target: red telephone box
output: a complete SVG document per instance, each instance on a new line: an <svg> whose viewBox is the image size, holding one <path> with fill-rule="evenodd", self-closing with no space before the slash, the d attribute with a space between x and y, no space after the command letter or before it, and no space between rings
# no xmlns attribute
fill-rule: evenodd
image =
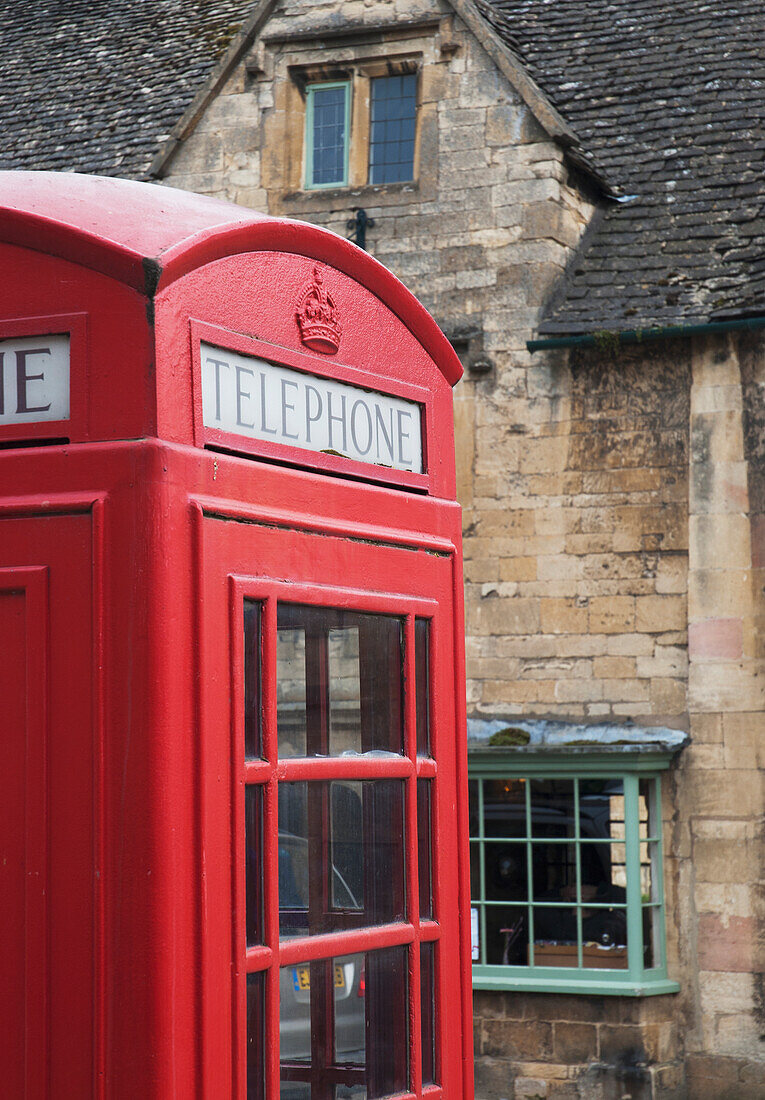
<svg viewBox="0 0 765 1100"><path fill-rule="evenodd" d="M4 750L0 781L0 895L2 902L0 1021L4 1095L15 1097L298 1098L472 1097L460 524L454 493L452 391L460 365L435 323L403 286L364 252L329 232L164 188L67 174L1 173L0 249L4 273L0 349L0 665Z"/></svg>

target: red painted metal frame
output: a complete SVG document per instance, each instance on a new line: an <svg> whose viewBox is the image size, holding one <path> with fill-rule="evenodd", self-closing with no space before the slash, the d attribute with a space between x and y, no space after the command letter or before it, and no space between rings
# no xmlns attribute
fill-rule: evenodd
<svg viewBox="0 0 765 1100"><path fill-rule="evenodd" d="M66 420L21 424L0 424L0 442L19 440L86 438L88 431L88 396L87 317L86 313L75 313L11 318L0 320L0 340L18 337L33 336L70 335L70 417Z"/></svg>
<svg viewBox="0 0 765 1100"><path fill-rule="evenodd" d="M433 403L431 390L398 380L381 380L378 375L314 355L296 351L202 322L190 320L190 353L193 370L194 441L199 446L212 446L228 451L254 455L267 459L355 478L427 492L431 487L427 458L428 454L427 438L433 423ZM313 376L336 380L364 389L394 395L419 404L421 408L421 426L423 473L403 471L301 448L249 438L239 434L213 429L204 425L202 410L200 346L203 341L218 347L280 364Z"/></svg>

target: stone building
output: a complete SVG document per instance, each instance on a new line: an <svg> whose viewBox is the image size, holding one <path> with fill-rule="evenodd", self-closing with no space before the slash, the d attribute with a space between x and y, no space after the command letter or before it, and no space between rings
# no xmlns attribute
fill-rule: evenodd
<svg viewBox="0 0 765 1100"><path fill-rule="evenodd" d="M761 9L756 0L678 5L665 0L294 0L83 4L79 0L0 15L15 43L4 84L2 167L65 169L150 179L365 236L366 247L418 294L450 338L467 368L455 395L460 497L464 510L474 892L476 1087L480 1098L642 1097L738 1100L765 1096L765 1019L762 778L765 767L765 458L763 444L765 365L765 218Z"/></svg>

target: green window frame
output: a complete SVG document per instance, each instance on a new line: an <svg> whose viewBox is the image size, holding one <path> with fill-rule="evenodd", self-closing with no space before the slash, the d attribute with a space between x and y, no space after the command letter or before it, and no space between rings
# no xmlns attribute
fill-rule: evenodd
<svg viewBox="0 0 765 1100"><path fill-rule="evenodd" d="M680 987L667 976L661 811L661 774L669 767L671 752L593 752L484 748L469 752L471 881L471 927L473 931L473 987L479 989L642 996L676 992ZM585 868L606 861L613 881L602 895L591 886ZM598 835L590 817L591 791L598 791L602 829L603 806L608 805L608 832ZM567 883L565 890L541 892L543 875ZM614 943L606 931L591 941L588 929L618 929ZM561 939L549 937L549 928L567 928ZM556 804L552 790L566 791ZM551 872L551 859L559 862Z"/></svg>
<svg viewBox="0 0 765 1100"><path fill-rule="evenodd" d="M305 187L312 190L344 187L348 185L349 169L349 161L351 98L351 80L312 83L306 87L305 176ZM322 107L322 93L337 91L342 91L342 96L337 97L342 105L343 111L341 146L335 145L335 148L341 148L339 177L324 181L315 179L320 170L317 160L323 129L318 114Z"/></svg>

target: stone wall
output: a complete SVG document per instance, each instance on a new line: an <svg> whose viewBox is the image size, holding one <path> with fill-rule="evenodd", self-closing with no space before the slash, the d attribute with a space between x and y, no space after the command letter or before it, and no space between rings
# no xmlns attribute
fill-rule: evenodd
<svg viewBox="0 0 765 1100"><path fill-rule="evenodd" d="M475 38L439 0L295 0L279 7L251 52L171 161L164 182L327 226L346 236L354 207L363 207L373 220L368 248L418 295L456 344L467 370L455 393L459 495L464 507L469 712L475 716L634 721L688 728L693 739L664 785L669 973L681 983L681 995L646 999L476 993L477 1100L524 1097L745 1099L764 1096L762 1036L765 1032L762 776L765 763L763 596L765 584L764 342L755 336L652 340L622 347L605 338L575 352L527 352L545 302L554 291L593 212L596 197ZM302 190L303 100L295 71L330 73L388 56L415 60L421 71L417 182L375 187L363 183L364 163L352 159L352 187L318 192ZM315 25L342 27L355 17L368 26L364 34L297 38ZM357 112L365 106L363 81L355 88ZM397 31L370 28L396 20L407 22Z"/></svg>

